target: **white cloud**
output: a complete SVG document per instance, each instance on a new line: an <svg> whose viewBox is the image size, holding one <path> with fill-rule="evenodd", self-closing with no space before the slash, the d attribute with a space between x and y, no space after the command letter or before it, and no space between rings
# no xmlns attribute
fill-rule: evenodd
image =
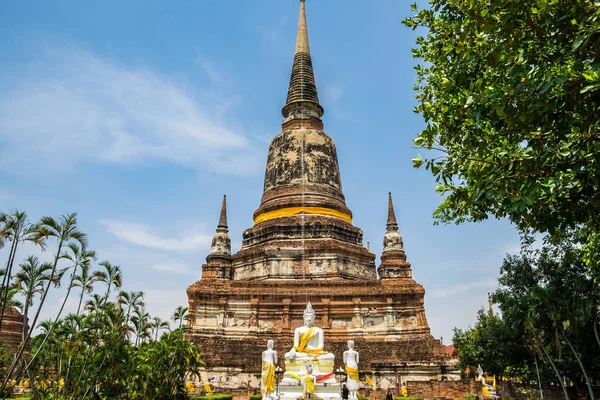
<svg viewBox="0 0 600 400"><path fill-rule="evenodd" d="M152 265L151 264L151 268L157 271L171 273L179 275L191 275L196 273L190 269L190 265L187 265L183 263L171 261L166 261L168 262L163 262Z"/></svg>
<svg viewBox="0 0 600 400"><path fill-rule="evenodd" d="M125 242L136 245L146 247L167 251L189 251L208 248L212 239L212 235L207 234L194 230L190 232L186 232L175 238L162 237L153 232L151 228L145 225L109 220L101 220L100 223L105 226L112 235Z"/></svg>
<svg viewBox="0 0 600 400"><path fill-rule="evenodd" d="M211 61L201 56L197 56L197 62L201 67L204 71L212 84L219 85L228 84L230 80L226 78L223 72Z"/></svg>
<svg viewBox="0 0 600 400"><path fill-rule="evenodd" d="M31 62L17 74L9 74L2 83L7 87L0 98L0 154L0 169L19 170L19 166L38 170L45 168L64 170L90 162L125 164L158 161L166 161L198 170L206 168L224 173L246 174L258 171L260 158L254 144L244 135L231 129L220 120L222 104L228 104L229 100L224 98L220 104L214 104L214 93L207 93L206 104L202 104L202 94L193 97L183 87L167 77L147 69L126 67L103 59L77 48L42 51L40 58Z"/></svg>
<svg viewBox="0 0 600 400"><path fill-rule="evenodd" d="M186 291L184 290L154 289L144 289L144 300L146 305L146 309L150 312L152 316L157 316L164 320L169 321L172 328L177 328L171 320L171 317L175 309L179 306L188 306L188 301Z"/></svg>
<svg viewBox="0 0 600 400"><path fill-rule="evenodd" d="M269 48L275 46L279 40L282 35L283 31L288 25L288 18L282 16L277 23L272 23L268 25L260 26L258 28L259 33L261 37L261 47Z"/></svg>
<svg viewBox="0 0 600 400"><path fill-rule="evenodd" d="M337 103L343 94L343 90L341 86L338 84L333 83L335 84L329 84L325 86L323 91L325 99L327 104L332 104Z"/></svg>
<svg viewBox="0 0 600 400"><path fill-rule="evenodd" d="M456 285L451 286L446 289L438 290L432 290L429 295L433 298L443 298L447 297L452 296L473 290L482 289L494 289L497 285L497 279L483 279L479 281L468 282Z"/></svg>

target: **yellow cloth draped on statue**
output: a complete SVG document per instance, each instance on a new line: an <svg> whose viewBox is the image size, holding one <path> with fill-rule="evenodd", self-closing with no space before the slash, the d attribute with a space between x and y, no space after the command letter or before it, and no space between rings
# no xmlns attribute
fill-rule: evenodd
<svg viewBox="0 0 600 400"><path fill-rule="evenodd" d="M300 334L299 345L294 347L295 351L302 353L309 354L315 357L315 358L322 355L327 354L323 349L305 349L310 339L316 334L316 330L314 325L304 332Z"/></svg>
<svg viewBox="0 0 600 400"><path fill-rule="evenodd" d="M352 368L345 365L345 369L347 373L350 378L357 382L359 382L359 375L358 368Z"/></svg>
<svg viewBox="0 0 600 400"><path fill-rule="evenodd" d="M270 394L275 391L275 364L271 362L263 361L262 364L262 380L263 386L262 393Z"/></svg>
<svg viewBox="0 0 600 400"><path fill-rule="evenodd" d="M486 385L484 385L486 384L482 385L482 396L487 397L491 396L490 395L489 391Z"/></svg>
<svg viewBox="0 0 600 400"><path fill-rule="evenodd" d="M304 378L305 384L305 394L313 394L314 392L314 381L312 376L307 374Z"/></svg>
<svg viewBox="0 0 600 400"><path fill-rule="evenodd" d="M212 395L213 393L213 391L209 383L205 383L204 386L204 391L205 391L207 395Z"/></svg>

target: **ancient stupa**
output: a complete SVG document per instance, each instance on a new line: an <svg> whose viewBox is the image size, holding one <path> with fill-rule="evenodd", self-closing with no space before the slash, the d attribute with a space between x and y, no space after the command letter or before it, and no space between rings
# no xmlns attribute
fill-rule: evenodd
<svg viewBox="0 0 600 400"><path fill-rule="evenodd" d="M314 323L326 332L328 350L340 361L348 340L354 340L361 355L361 373L369 371L381 388L391 387L403 380L442 379L448 358L443 345L431 336L424 308L424 288L413 280L411 266L407 261L390 194L388 206L387 230L384 235L381 263L377 268L374 255L362 244L362 230L352 224L352 213L345 203L334 140L323 131L322 117L324 110L319 101L310 52L304 0L301 0L296 47L286 103L282 110L283 117L282 132L273 139L269 148L264 181L264 191L259 207L254 213L254 226L244 231L241 249L232 255L227 223L226 201L224 197L216 234L200 279L187 289L190 311L187 335L198 346L207 365L206 375L217 377L216 386L259 386L261 353L268 339L275 339L275 348L281 355L291 348L294 328L303 324L303 313L309 300L318 318Z"/></svg>

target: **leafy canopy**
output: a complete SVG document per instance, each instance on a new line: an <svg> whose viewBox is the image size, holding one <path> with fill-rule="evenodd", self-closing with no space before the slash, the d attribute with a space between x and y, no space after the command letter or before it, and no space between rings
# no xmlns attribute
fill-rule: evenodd
<svg viewBox="0 0 600 400"><path fill-rule="evenodd" d="M413 5L416 15L403 23L413 29L426 28L428 33L417 38L413 56L423 62L417 66L417 105L414 111L423 115L426 126L413 142L418 146L433 151L431 158L416 157L413 161L416 168L423 166L432 172L438 184L437 191L445 195L434 216L441 222L480 221L489 217L507 217L521 229L548 232L585 227L596 233L600 230L600 2L587 0L430 0L430 9L419 10Z"/></svg>

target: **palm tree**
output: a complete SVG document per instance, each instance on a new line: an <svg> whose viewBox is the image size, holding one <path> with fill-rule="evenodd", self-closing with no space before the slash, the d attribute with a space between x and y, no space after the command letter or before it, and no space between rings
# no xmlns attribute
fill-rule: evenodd
<svg viewBox="0 0 600 400"><path fill-rule="evenodd" d="M135 337L136 337L135 344L136 347L146 339L151 337L149 332L151 327L150 318L150 314L146 312L144 306L137 308L133 311L133 316L131 317L131 321L133 325Z"/></svg>
<svg viewBox="0 0 600 400"><path fill-rule="evenodd" d="M15 286L25 298L24 306L23 319L22 341L24 342L27 332L28 311L33 304L33 301L36 294L42 294L45 282L49 280L52 267L51 263L40 263L37 257L33 256L30 256L26 258L24 263L20 264L21 269L15 276Z"/></svg>
<svg viewBox="0 0 600 400"><path fill-rule="evenodd" d="M158 341L158 336L161 329L165 329L169 330L169 322L165 321L158 317L154 317L153 320L152 325L154 332L154 341Z"/></svg>
<svg viewBox="0 0 600 400"><path fill-rule="evenodd" d="M40 246L41 250L45 250L45 232L40 224L33 224L29 223L27 214L22 211L15 210L12 214L0 214L0 249L6 240L12 242L9 252L8 259L6 265L6 272L4 276L0 292L0 297L5 299L0 301L3 305L0 314L0 330L1 330L8 293L5 289L11 287L12 271L19 244L26 242L30 242Z"/></svg>
<svg viewBox="0 0 600 400"><path fill-rule="evenodd" d="M92 250L88 250L85 245L80 246L73 242L66 245L67 251L62 254L62 258L69 260L72 265L71 277L67 292L60 309L55 319L58 320L63 310L72 288L78 286L75 282L77 275L78 269L82 269L84 268L89 269L90 263L96 259L96 252Z"/></svg>
<svg viewBox="0 0 600 400"><path fill-rule="evenodd" d="M15 295L19 294L19 289L15 287L10 287L6 292L6 294L5 299L0 299L0 304L1 306L12 307L19 309L19 311L23 311L24 307L23 303L19 300L14 298Z"/></svg>
<svg viewBox="0 0 600 400"><path fill-rule="evenodd" d="M61 258L68 260L73 264L71 266L61 271L60 276L70 268L72 268L71 277L66 294L59 310L55 317L54 323L47 334L45 336L29 364L31 364L37 357L46 342L52 333L59 320L71 292L72 288L76 286L74 283L75 278L78 269L84 266L89 266L92 261L96 259L96 252L92 250L88 250L84 244L80 246L74 242L70 242L64 246L68 249L61 256Z"/></svg>
<svg viewBox="0 0 600 400"><path fill-rule="evenodd" d="M89 264L83 264L80 269L81 273L75 276L73 285L77 287L81 287L81 289L76 315L80 314L83 298L85 293L91 293L93 290L93 284L100 280L99 271L93 271L90 273L91 268Z"/></svg>
<svg viewBox="0 0 600 400"><path fill-rule="evenodd" d="M52 267L50 263L40 263L37 257L33 256L28 256L24 263L20 264L21 269L15 276L15 286L25 298L23 316L23 323L21 335L21 342L24 342L28 331L28 317L29 309L34 305L33 300L36 294L42 294L45 282L49 280ZM24 355L23 360L24 369L29 379L31 379L30 368L29 370L30 363L27 362L27 357Z"/></svg>
<svg viewBox="0 0 600 400"><path fill-rule="evenodd" d="M179 322L177 330L182 328L183 322L186 318L187 317L188 307L182 306L178 306L175 310L171 318L175 323Z"/></svg>
<svg viewBox="0 0 600 400"><path fill-rule="evenodd" d="M108 301L112 287L120 288L122 284L122 273L119 265L111 265L109 261L104 261L98 264L103 267L104 267L105 271L98 271L98 280L103 282L107 284L107 288L105 296L106 301Z"/></svg>
<svg viewBox="0 0 600 400"><path fill-rule="evenodd" d="M6 213L0 212L0 249L3 248L4 244L8 237L6 226L6 221L7 223L8 217Z"/></svg>
<svg viewBox="0 0 600 400"><path fill-rule="evenodd" d="M86 302L85 305L86 311L87 309L90 314L100 314L104 303L104 297L101 296L97 294L93 294Z"/></svg>
<svg viewBox="0 0 600 400"><path fill-rule="evenodd" d="M145 304L143 300L144 294L142 291L133 291L129 292L121 291L118 296L118 303L126 306L127 310L125 318L125 325L129 326L131 314L131 310L134 309L145 306Z"/></svg>
<svg viewBox="0 0 600 400"><path fill-rule="evenodd" d="M55 254L50 277L43 292L41 300L38 308L31 324L32 328L29 331L21 347L17 353L0 388L0 393L5 390L9 377L11 376L19 362L27 346L33 332L33 329L36 325L41 311L45 303L50 287L54 280L57 270L58 263L61 257L63 246L72 241L76 241L83 246L87 246L87 240L86 235L78 230L77 225L77 213L64 215L57 221L51 217L43 217L40 222L39 229L44 236L57 238L58 244L57 250Z"/></svg>

